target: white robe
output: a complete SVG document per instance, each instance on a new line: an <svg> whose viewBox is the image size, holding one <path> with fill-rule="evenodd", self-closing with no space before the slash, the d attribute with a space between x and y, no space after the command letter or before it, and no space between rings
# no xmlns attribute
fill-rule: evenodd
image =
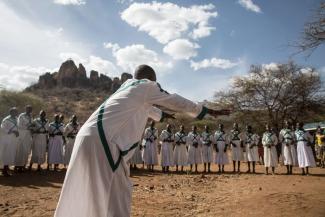
<svg viewBox="0 0 325 217"><path fill-rule="evenodd" d="M27 164L28 158L31 152L32 139L32 135L30 129L31 129L32 117L26 114L27 113L23 113L19 115L18 120L19 137L19 141L16 155L15 164L17 166L23 166Z"/></svg>
<svg viewBox="0 0 325 217"><path fill-rule="evenodd" d="M143 163L142 152L143 148L142 151L140 147L143 146L140 143L139 141L139 143L135 149L134 148L134 153L130 160L129 161L130 164L141 164Z"/></svg>
<svg viewBox="0 0 325 217"><path fill-rule="evenodd" d="M129 168L126 163L130 159L134 152L135 144L140 140L149 116L157 121L162 117L162 112L153 106L154 104L163 106L171 110L187 112L193 117L203 118L206 108L196 104L175 94L169 94L162 90L157 83L145 79L143 80L129 79L107 100L94 112L81 128L76 138L75 145L62 189L61 195L59 200L55 214L56 217L78 216L79 217L126 217L130 216L132 184L129 178Z"/></svg>
<svg viewBox="0 0 325 217"><path fill-rule="evenodd" d="M187 137L188 152L188 164L201 164L202 162L202 145L200 136L198 133L194 134L193 132L190 132ZM195 145L196 144L198 145Z"/></svg>
<svg viewBox="0 0 325 217"><path fill-rule="evenodd" d="M268 132L266 132L263 134L262 143L264 147L264 166L267 167L276 167L278 163L278 158L277 153L276 146L278 142L277 136L275 134Z"/></svg>
<svg viewBox="0 0 325 217"><path fill-rule="evenodd" d="M258 139L256 134L245 132L243 135L243 140L244 146L246 150L245 155L246 153L247 159L247 161L251 162L255 162L259 161L258 148Z"/></svg>
<svg viewBox="0 0 325 217"><path fill-rule="evenodd" d="M211 133L203 132L201 135L202 149L202 153L203 163L212 163L213 161L213 135Z"/></svg>
<svg viewBox="0 0 325 217"><path fill-rule="evenodd" d="M162 141L161 152L161 166L165 167L166 166L174 166L173 154L173 150L174 136L172 132L168 132L167 130L163 130L160 136L160 140Z"/></svg>
<svg viewBox="0 0 325 217"><path fill-rule="evenodd" d="M33 135L32 152L31 163L43 164L46 160L46 154L48 134L48 129L49 125L47 120L43 121L39 118L38 118L33 121Z"/></svg>
<svg viewBox="0 0 325 217"><path fill-rule="evenodd" d="M186 146L187 136L185 133L177 132L175 135L175 146L173 155L174 157L174 161L175 165L180 166L187 166L187 158L188 158L187 154L187 150Z"/></svg>
<svg viewBox="0 0 325 217"><path fill-rule="evenodd" d="M214 135L214 143L217 148L218 148L218 153L216 149L215 162L215 163L220 165L224 165L229 163L227 152L224 152L224 150L228 141L227 134L218 130L217 130Z"/></svg>
<svg viewBox="0 0 325 217"><path fill-rule="evenodd" d="M66 137L67 141L65 145L64 146L64 164L69 164L75 141L75 138L79 130L79 123L76 123L75 125L71 122L67 124L64 129L64 134Z"/></svg>
<svg viewBox="0 0 325 217"><path fill-rule="evenodd" d="M50 138L49 136L48 153L48 163L51 164L62 164L64 163L63 146L64 141L63 138L64 127L62 123L58 124L53 122L49 124L49 132ZM60 134L58 135L55 134ZM51 135L52 133L52 137Z"/></svg>
<svg viewBox="0 0 325 217"><path fill-rule="evenodd" d="M297 147L298 163L300 168L311 167L316 167L315 159L313 154L311 146L307 144L313 142L313 137L309 134L311 133L301 130L296 130L295 134L297 143Z"/></svg>
<svg viewBox="0 0 325 217"><path fill-rule="evenodd" d="M7 118L4 118L1 124L1 127L3 131L2 144L2 152L0 157L3 165L13 166L15 163L16 154L19 142L19 137L15 137L17 136L11 132L18 131L17 120L17 118L13 118L9 116L5 117Z"/></svg>
<svg viewBox="0 0 325 217"><path fill-rule="evenodd" d="M144 144L143 159L145 164L148 165L158 165L158 140L157 142L158 136L158 131L156 128L152 129L150 127L146 129L144 135Z"/></svg>
<svg viewBox="0 0 325 217"><path fill-rule="evenodd" d="M294 135L290 129L283 129L280 131L279 138L279 139L282 144L282 157L284 165L291 165L296 166L297 164L297 154L295 144L295 140Z"/></svg>
<svg viewBox="0 0 325 217"><path fill-rule="evenodd" d="M232 160L235 161L242 161L244 160L244 156L243 149L241 146L242 140L242 134L237 130L231 130L229 137L229 142L233 144L231 144L232 156ZM235 147L234 145L235 143Z"/></svg>

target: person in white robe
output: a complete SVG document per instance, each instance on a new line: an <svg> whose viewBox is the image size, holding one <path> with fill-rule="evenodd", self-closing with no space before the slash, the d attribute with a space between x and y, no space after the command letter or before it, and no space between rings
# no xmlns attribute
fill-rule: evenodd
<svg viewBox="0 0 325 217"><path fill-rule="evenodd" d="M154 166L159 164L158 163L158 129L154 127L155 125L155 121L151 121L150 123L150 127L148 127L145 131L143 141L144 139L144 145L143 158L144 162L147 166L147 169L151 171L154 171Z"/></svg>
<svg viewBox="0 0 325 217"><path fill-rule="evenodd" d="M166 129L161 132L160 139L162 143L161 150L161 161L162 171L165 172L169 172L169 168L173 166L174 166L173 155L173 154L174 135L171 129L171 125L169 124L167 124Z"/></svg>
<svg viewBox="0 0 325 217"><path fill-rule="evenodd" d="M132 157L131 157L129 161L130 165L130 169L138 169L137 165L139 164L143 164L143 163L142 153L143 149L140 141L136 146L135 150L134 148L134 153Z"/></svg>
<svg viewBox="0 0 325 217"><path fill-rule="evenodd" d="M215 163L218 164L218 171L219 173L223 173L224 171L224 165L228 164L229 162L227 152L228 141L228 137L226 133L224 131L224 125L220 123L218 126L218 130L215 132L214 137L214 145L216 153L215 158Z"/></svg>
<svg viewBox="0 0 325 217"><path fill-rule="evenodd" d="M80 126L79 122L78 124L78 119L76 115L73 115L71 118L70 122L65 126L64 131L64 136L65 136L67 141L66 142L64 148L64 164L67 165L69 164L75 141L75 138L79 130Z"/></svg>
<svg viewBox="0 0 325 217"><path fill-rule="evenodd" d="M245 146L246 152L245 152L247 156L248 168L247 173L250 173L251 171L251 163L252 165L252 172L255 173L255 170L256 162L259 161L258 149L258 145L259 139L256 134L255 135L252 128L249 124L247 127L246 125L246 131L243 135L243 142Z"/></svg>
<svg viewBox="0 0 325 217"><path fill-rule="evenodd" d="M293 166L296 166L297 158L297 154L294 140L295 142L294 136L292 132L290 127L290 123L287 121L285 121L284 126L285 124L285 128L282 129L279 134L279 141L281 142L282 146L282 152L283 162L286 167L287 171L286 175L292 174L292 170Z"/></svg>
<svg viewBox="0 0 325 217"><path fill-rule="evenodd" d="M3 132L3 136L1 140L2 142L2 152L0 152L0 158L3 165L3 169L2 174L5 176L10 176L9 170L9 166L14 166L15 164L15 159L17 150L19 143L19 132L17 122L17 118L18 112L16 108L17 107L12 107L9 112L9 116L8 116L2 120L1 124L1 128Z"/></svg>
<svg viewBox="0 0 325 217"><path fill-rule="evenodd" d="M199 172L198 171L198 164L201 164L202 162L202 146L200 134L197 132L197 128L196 126L192 126L192 130L187 136L188 155L188 163L190 166L190 171L192 172L193 165L195 165L195 173Z"/></svg>
<svg viewBox="0 0 325 217"><path fill-rule="evenodd" d="M40 111L39 117L34 120L32 124L33 126L32 132L33 132L32 154L29 170L30 169L31 170L34 163L38 165L37 171L41 171L41 165L46 162L46 152L48 145L48 130L49 126L48 121L46 118L46 112L42 110L43 111Z"/></svg>
<svg viewBox="0 0 325 217"><path fill-rule="evenodd" d="M230 114L228 110L215 111L192 102L176 94L169 94L161 88L159 84L155 82L156 78L154 70L150 66L142 65L136 68L135 79L129 79L93 113L81 128L77 136L69 167L66 174L58 204L54 216L59 217L75 216L82 217L98 216L113 217L130 217L131 203L132 184L129 178L129 168L126 162L130 159L134 152L137 142L140 141L147 121L149 117L157 121L163 118L170 116L152 105L161 105L171 110L186 113L201 120L207 113L214 116Z"/></svg>
<svg viewBox="0 0 325 217"><path fill-rule="evenodd" d="M183 172L184 166L187 166L187 159L188 157L186 143L187 139L187 135L184 130L184 126L182 124L180 127L180 131L176 132L175 135L175 146L173 155L174 157L174 162L176 166L176 172L178 172L178 166L181 166L181 172Z"/></svg>
<svg viewBox="0 0 325 217"><path fill-rule="evenodd" d="M204 166L204 170L205 174L208 168L208 173L212 172L211 171L210 166L211 168L211 164L213 161L213 134L211 133L210 132L209 126L205 125L205 131L201 134L202 150L202 155Z"/></svg>
<svg viewBox="0 0 325 217"><path fill-rule="evenodd" d="M60 121L60 116L56 114L54 117L54 121L49 124L49 133L48 154L48 167L47 169L49 170L51 165L54 165L55 172L58 168L59 164L63 164L64 162L63 148L64 142L63 136L64 130L64 126Z"/></svg>
<svg viewBox="0 0 325 217"><path fill-rule="evenodd" d="M266 169L266 175L268 175L269 167L273 168L272 169L272 174L275 174L275 167L277 166L278 162L278 158L277 153L276 146L278 143L278 139L274 132L273 133L269 125L267 123L266 127L266 131L263 135L262 139L262 143L264 148L264 165Z"/></svg>
<svg viewBox="0 0 325 217"><path fill-rule="evenodd" d="M242 135L242 134L239 129L238 123L234 123L233 125L233 129L230 132L229 138L229 142L231 147L232 158L233 164L233 171L235 174L236 170L236 161L237 163L237 172L240 173L240 164L244 159L244 155L243 150L245 151L243 144Z"/></svg>
<svg viewBox="0 0 325 217"><path fill-rule="evenodd" d="M309 167L316 167L316 164L311 145L313 142L313 138L308 131L305 131L303 127L305 125L301 122L297 123L297 129L295 132L296 139L297 143L297 150L298 162L299 166L302 170L302 175L308 175L309 173Z"/></svg>
<svg viewBox="0 0 325 217"><path fill-rule="evenodd" d="M27 162L30 154L31 153L32 137L31 131L32 127L32 106L28 105L25 108L25 112L20 114L18 117L19 140L15 161L15 170L21 172L25 169L25 165L29 162Z"/></svg>

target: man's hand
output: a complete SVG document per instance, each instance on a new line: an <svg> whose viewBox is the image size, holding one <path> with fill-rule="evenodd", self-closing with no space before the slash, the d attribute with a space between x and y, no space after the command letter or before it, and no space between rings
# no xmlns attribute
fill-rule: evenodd
<svg viewBox="0 0 325 217"><path fill-rule="evenodd" d="M230 113L231 115L231 111L227 109L223 109L219 110L208 109L207 112L208 114L214 117L217 117L223 115L227 115L227 117Z"/></svg>

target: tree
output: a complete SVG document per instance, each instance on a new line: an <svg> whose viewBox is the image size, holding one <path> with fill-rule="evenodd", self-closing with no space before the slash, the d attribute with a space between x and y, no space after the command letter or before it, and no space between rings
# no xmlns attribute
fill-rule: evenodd
<svg viewBox="0 0 325 217"><path fill-rule="evenodd" d="M227 92L217 92L215 95L215 101L220 103L227 104L234 107L235 111L235 119L239 122L253 124L256 128L261 129L265 123L270 123L279 130L283 123L287 119L297 123L298 120L306 120L312 115L320 113L324 110L324 95L322 91L322 85L320 76L314 69L301 67L292 62L283 64L257 65L252 65L248 74L244 76L234 78L231 90Z"/></svg>

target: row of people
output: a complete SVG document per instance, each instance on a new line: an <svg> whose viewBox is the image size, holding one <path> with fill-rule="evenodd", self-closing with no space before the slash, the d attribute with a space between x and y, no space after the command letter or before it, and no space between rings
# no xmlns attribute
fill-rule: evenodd
<svg viewBox="0 0 325 217"><path fill-rule="evenodd" d="M228 133L225 132L223 124L219 124L218 128L213 134L207 125L203 133L198 133L196 125L192 127L192 131L187 134L184 130L184 126L180 126L180 130L173 135L170 124L158 135L158 131L155 127L153 120L145 131L142 143L137 146L134 154L130 161L131 167L136 167L136 164L145 163L149 170L153 170L154 166L158 164L158 152L161 152L161 164L163 172L169 171L169 167L176 166L176 172L179 168L183 171L184 166L190 166L191 172L194 165L196 173L198 165L204 163L204 172L211 171L211 163L218 164L218 172L224 172L224 166L229 163L227 150L231 148L231 155L233 166L233 172L240 172L240 163L245 160L248 164L248 173L252 172L255 173L256 162L260 161L260 156L258 151L258 147L261 142L264 150L263 159L264 159L265 173L269 173L271 167L273 175L278 164L278 156L276 147L280 142L282 151L281 152L283 163L287 169L287 174L292 174L292 167L299 166L302 170L302 174L309 174L308 168L316 166L311 146L313 138L308 132L303 129L303 124L298 122L296 131L287 121L285 124L285 128L281 130L278 137L268 125L266 125L266 130L261 139L258 134L254 133L251 126L247 126L245 132L240 132L237 122L235 123L232 130ZM161 148L159 149L158 141L159 139Z"/></svg>
<svg viewBox="0 0 325 217"><path fill-rule="evenodd" d="M67 125L63 124L64 116L62 115L54 115L54 121L50 123L46 118L46 114L45 111L41 111L38 118L32 119L32 107L26 105L25 112L18 115L17 107L11 108L7 117L2 120L0 134L0 165L3 165L3 176L9 176L9 166L15 166L15 171L22 172L28 164L28 160L30 156L29 169L31 169L34 163L38 165L38 170L41 170L41 165L46 162L47 158L48 169L50 169L50 165L54 166L55 171L59 164L63 164L68 165L70 160L75 138L79 129L79 124L75 115L74 114ZM46 158L46 152L48 153Z"/></svg>

